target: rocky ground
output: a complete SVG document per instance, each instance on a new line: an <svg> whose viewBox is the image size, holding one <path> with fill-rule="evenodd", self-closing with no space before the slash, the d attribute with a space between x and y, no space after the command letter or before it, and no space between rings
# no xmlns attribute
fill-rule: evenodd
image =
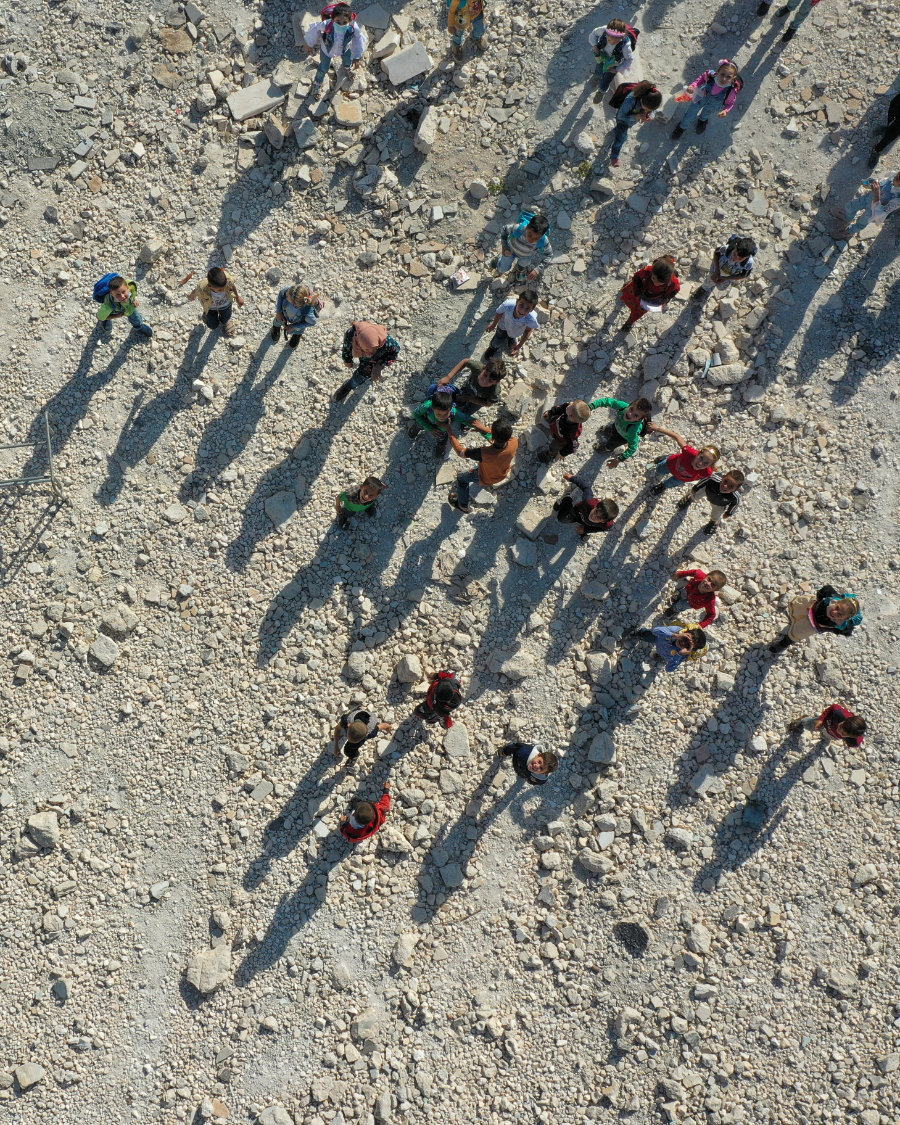
<svg viewBox="0 0 900 1125"><path fill-rule="evenodd" d="M873 128L881 122L900 26L895 5L823 2L789 46L744 4L646 3L636 11L642 68L670 95L722 56L737 58L747 85L731 119L670 147L671 96L609 176L602 155L610 111L592 104L586 34L614 8L490 5L490 52L454 69L437 5L369 9L370 65L311 117L297 16L281 3L153 6L20 2L2 15L0 321L6 442L39 441L48 410L64 503L41 487L6 493L0 508L6 671L0 674L0 966L5 1012L0 1092L10 1122L226 1121L342 1125L395 1122L896 1122L900 1117L896 841L900 809L897 776L897 386L900 309L896 218L847 245L830 240L831 208L857 191ZM478 337L502 294L487 269L500 225L534 202L552 218L554 256L542 286L542 324L506 389L523 444L514 481L463 518L444 503L456 465L436 463L427 435L411 444L402 424L430 381L482 346ZM624 510L611 535L576 548L570 527L544 520L563 482L536 462L544 405L564 397L651 394L665 423L699 441L715 440L752 482L736 519L711 541L699 533L706 514L648 500L643 473L665 438L597 480ZM657 677L648 653L620 644L625 630L655 621L677 567L690 559L722 567L730 579L704 664ZM861 596L866 622L848 642L824 637L771 661L763 645L781 630L787 598L829 580ZM341 335L360 317L386 322L404 350L389 378L337 407ZM686 284L668 314L621 339L615 293L637 265L669 250ZM751 285L693 312L686 300L718 243L738 229L759 239L759 265ZM202 329L180 279L226 261L248 301L231 342ZM152 343L93 331L92 281L112 268L137 276ZM266 339L276 291L296 278L322 290L327 311L295 353ZM328 738L339 713L363 699L396 727L349 770L335 771ZM785 732L787 721L838 698L868 717L871 733L860 752ZM431 669L461 669L469 698L448 735L410 717ZM564 764L547 787L524 790L495 749L517 731L560 752ZM396 804L384 831L349 853L335 825L354 796L375 796L390 776ZM335 493L373 471L390 481L377 517L341 535L330 525ZM416 41L428 51L430 69L394 87L390 68ZM0 453L0 476L45 469L41 449ZM572 467L597 476L593 417ZM445 280L463 265L475 288L451 294Z"/></svg>

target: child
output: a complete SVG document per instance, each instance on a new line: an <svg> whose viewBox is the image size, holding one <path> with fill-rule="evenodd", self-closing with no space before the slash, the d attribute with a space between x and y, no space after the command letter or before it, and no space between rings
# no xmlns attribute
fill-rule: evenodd
<svg viewBox="0 0 900 1125"><path fill-rule="evenodd" d="M490 431L491 445L465 449L451 431L449 438L457 455L477 461L476 467L459 475L448 497L449 504L465 514L470 511L469 505L470 489L476 482L483 488L489 491L505 481L509 477L513 461L518 448L518 439L513 436L512 426L508 421L499 420L494 423Z"/></svg>
<svg viewBox="0 0 900 1125"><path fill-rule="evenodd" d="M604 94L618 73L625 73L631 68L636 41L637 32L621 19L611 19L605 28L598 26L589 34L589 42L592 47L595 58L594 75L598 88L594 98L595 103L601 102Z"/></svg>
<svg viewBox="0 0 900 1125"><path fill-rule="evenodd" d="M577 449L584 422L590 417L590 407L582 400L575 400L554 406L543 414L544 420L549 423L551 438L548 448L538 453L538 459L546 464L560 457L570 456Z"/></svg>
<svg viewBox="0 0 900 1125"><path fill-rule="evenodd" d="M779 7L774 14L776 18L783 18L796 8L797 12L791 24L785 31L781 37L782 41L788 41L792 39L802 23L811 12L812 8L818 4L821 0L788 0L788 2ZM772 0L761 0L756 13L758 17L763 17L769 13Z"/></svg>
<svg viewBox="0 0 900 1125"><path fill-rule="evenodd" d="M534 785L545 785L551 775L558 767L559 761L557 755L549 751L545 751L540 744L529 744L516 741L503 746L500 751L501 755L511 757L513 768L517 776Z"/></svg>
<svg viewBox="0 0 900 1125"><path fill-rule="evenodd" d="M434 452L436 458L442 458L446 451L453 421L458 419L462 424L486 434L490 431L472 416L457 409L453 401L453 397L448 391L439 391L422 403L413 412L413 419L408 429L408 435L414 439L424 430L437 435L437 440Z"/></svg>
<svg viewBox="0 0 900 1125"><path fill-rule="evenodd" d="M356 490L349 493L345 491L340 493L336 500L337 523L339 528L343 530L349 523L351 516L364 513L371 518L376 514L375 507L378 496L386 487L383 481L374 476L368 476Z"/></svg>
<svg viewBox="0 0 900 1125"><path fill-rule="evenodd" d="M611 499L599 500L594 497L591 488L584 479L572 474L563 474L563 479L570 482L582 491L582 499L575 504L570 495L565 495L553 505L559 522L576 523L576 533L582 537L610 529L619 513L618 503Z"/></svg>
<svg viewBox="0 0 900 1125"><path fill-rule="evenodd" d="M851 712L839 704L835 703L828 706L818 717L801 717L794 720L789 724L789 730L796 732L803 729L813 732L818 732L823 728L832 739L843 741L848 748L858 749L863 745L867 724L864 718Z"/></svg>
<svg viewBox="0 0 900 1125"><path fill-rule="evenodd" d="M390 724L381 722L376 714L360 709L342 715L333 733L334 758L340 758L342 746L344 755L349 761L358 757L361 745L366 741L376 736L379 731L389 732L393 729Z"/></svg>
<svg viewBox="0 0 900 1125"><path fill-rule="evenodd" d="M702 609L705 615L699 623L701 629L706 629L718 616L716 593L727 584L727 578L721 570L714 570L707 573L699 569L684 569L676 572L676 578L683 578L687 579L683 595L692 609ZM670 616L682 599L682 593L678 591L663 612L663 616Z"/></svg>
<svg viewBox="0 0 900 1125"><path fill-rule="evenodd" d="M740 501L738 490L745 480L744 474L738 470L731 470L723 474L713 473L710 477L695 484L689 494L679 501L677 507L681 510L687 509L702 490L711 506L710 519L702 530L708 536L716 533L721 519L729 519L737 508Z"/></svg>
<svg viewBox="0 0 900 1125"><path fill-rule="evenodd" d="M900 136L900 92L892 98L888 108L887 123L883 130L881 138L875 143L869 156L867 163L869 168L874 168L877 164L881 153L894 141Z"/></svg>
<svg viewBox="0 0 900 1125"><path fill-rule="evenodd" d="M461 683L455 671L440 670L433 678L427 692L425 700L415 709L415 713L427 722L435 722L440 720L445 729L449 729L454 725L449 713L458 708L462 701Z"/></svg>
<svg viewBox="0 0 900 1125"><path fill-rule="evenodd" d="M679 123L672 132L672 138L676 139L682 136L688 126L696 121L696 133L703 133L707 127L708 120L717 110L719 118L724 118L732 109L743 84L735 64L724 58L719 63L716 70L707 70L697 77L676 100L691 102Z"/></svg>
<svg viewBox="0 0 900 1125"><path fill-rule="evenodd" d="M452 35L451 52L454 60L459 61L463 58L462 44L467 29L471 29L472 42L478 52L483 53L487 48L484 18L484 0L446 0L448 11L448 29Z"/></svg>
<svg viewBox="0 0 900 1125"><path fill-rule="evenodd" d="M748 278L754 267L754 255L759 251L752 238L735 235L730 236L728 242L714 251L713 259L708 276L692 294L692 301L704 300L715 287L726 288L738 281Z"/></svg>
<svg viewBox="0 0 900 1125"><path fill-rule="evenodd" d="M496 355L484 362L476 361L470 357L462 360L434 386L434 391L444 390L452 394L455 405L463 407L466 413L473 415L486 406L496 405L499 401L498 386L506 374L506 368L502 357ZM458 387L454 382L455 378L466 368L469 372L465 382ZM464 424L461 428L463 432L470 427Z"/></svg>
<svg viewBox="0 0 900 1125"><path fill-rule="evenodd" d="M361 801L355 804L351 813L341 820L340 832L349 842L354 844L369 838L378 832L385 822L390 809L390 782L385 782L381 799L376 803Z"/></svg>
<svg viewBox="0 0 900 1125"><path fill-rule="evenodd" d="M525 289L516 299L511 298L501 304L496 311L493 320L486 328L484 334L494 333L489 345L484 354L485 359L492 358L498 351L503 350L510 356L518 356L522 347L539 326L534 311L538 303L538 293L532 289Z"/></svg>
<svg viewBox="0 0 900 1125"><path fill-rule="evenodd" d="M861 195L856 197L841 211L837 212L844 220L835 232L835 238L845 240L862 230L871 223L882 225L888 216L900 207L900 170L895 175L882 181L874 180L865 180L863 185L870 188L871 196Z"/></svg>
<svg viewBox="0 0 900 1125"><path fill-rule="evenodd" d="M144 322L142 315L138 310L137 289L136 282L113 273L100 279L94 287L94 299L100 301L100 307L97 312L97 319L105 332L111 329L111 320L126 316L135 331L148 339L154 334L152 328Z"/></svg>
<svg viewBox="0 0 900 1125"><path fill-rule="evenodd" d="M277 342L280 333L283 329L285 342L292 348L297 347L303 334L307 328L317 325L317 315L324 306L318 292L311 291L305 284L281 289L277 298L276 311L270 333L271 342Z"/></svg>
<svg viewBox="0 0 900 1125"><path fill-rule="evenodd" d="M648 398L641 398L631 403L605 396L588 404L591 411L603 406L616 410L616 419L597 438L597 451L603 453L609 452L623 445L627 446L626 451L620 456L607 460L607 467L613 468L622 462L633 457L638 448L641 436L648 431L673 436L671 431L650 422L652 406Z"/></svg>
<svg viewBox="0 0 900 1125"><path fill-rule="evenodd" d="M655 644L658 656L665 661L665 670L670 673L675 671L680 665L687 661L694 661L700 659L706 650L706 636L701 627L695 624L676 621L673 626L659 626L652 629L639 629L632 635L643 640L652 640Z"/></svg>
<svg viewBox="0 0 900 1125"><path fill-rule="evenodd" d="M681 483L689 483L707 479L712 475L713 467L720 457L720 451L716 446L708 445L699 450L688 444L686 440L673 431L670 435L680 446L680 452L669 454L656 462L656 471L671 474L651 489L652 494L661 494L665 488Z"/></svg>
<svg viewBox="0 0 900 1125"><path fill-rule="evenodd" d="M627 332L641 318L648 312L664 312L669 302L680 290L680 281L676 275L675 260L671 255L664 255L638 269L620 293L620 298L630 311L630 317L620 328L620 332Z"/></svg>
<svg viewBox="0 0 900 1125"><path fill-rule="evenodd" d="M221 267L214 267L209 270L205 281L200 282L188 295L188 300L199 299L204 318L211 331L220 326L225 337L233 337L235 333L234 326L229 323L233 312L233 300L242 308L245 304L239 294L232 276Z"/></svg>
<svg viewBox="0 0 900 1125"><path fill-rule="evenodd" d="M333 397L334 402L342 402L352 390L360 386L369 378L378 381L384 367L392 365L400 353L400 344L389 335L385 326L365 321L352 323L345 334L342 347L342 357L345 367L353 368L355 358L360 362L356 372L338 388Z"/></svg>
<svg viewBox="0 0 900 1125"><path fill-rule="evenodd" d="M358 69L367 44L367 34L359 25L349 5L345 3L327 4L321 11L322 20L312 23L305 35L306 53L311 57L319 47L320 61L310 90L311 95L318 95L331 68L333 59L340 58L343 70L348 73L351 69Z"/></svg>
<svg viewBox="0 0 900 1125"><path fill-rule="evenodd" d="M851 635L855 627L863 622L859 600L851 593L839 593L832 585L825 585L818 590L815 596L805 594L794 597L788 605L789 627L783 636L768 647L772 654L779 654L795 642L807 639L819 633L826 632L847 636Z"/></svg>
<svg viewBox="0 0 900 1125"><path fill-rule="evenodd" d="M619 158L630 129L651 120L655 112L662 104L662 95L652 82L643 81L635 84L622 84L613 95L609 105L617 108L610 154L610 163L612 167L619 167L621 163Z"/></svg>
<svg viewBox="0 0 900 1125"><path fill-rule="evenodd" d="M523 275L530 281L536 280L541 273L537 263L531 265L533 259L543 259L552 252L548 237L549 220L542 214L524 211L516 224L506 224L501 231L501 254L496 263L497 274L507 273L518 261L516 279L520 279Z"/></svg>

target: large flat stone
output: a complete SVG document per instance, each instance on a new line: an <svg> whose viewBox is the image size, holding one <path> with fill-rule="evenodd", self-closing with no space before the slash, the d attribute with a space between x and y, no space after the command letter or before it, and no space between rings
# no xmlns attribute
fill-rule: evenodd
<svg viewBox="0 0 900 1125"><path fill-rule="evenodd" d="M413 142L415 149L420 152L427 155L432 151L436 139L439 117L436 109L432 106L428 106L420 118Z"/></svg>
<svg viewBox="0 0 900 1125"><path fill-rule="evenodd" d="M276 527L282 526L288 522L297 511L297 500L294 492L282 490L267 499L264 506L266 514Z"/></svg>
<svg viewBox="0 0 900 1125"><path fill-rule="evenodd" d="M357 22L363 27L379 30L386 30L390 24L390 13L383 7L379 4L373 4L363 10L357 17Z"/></svg>
<svg viewBox="0 0 900 1125"><path fill-rule="evenodd" d="M263 115L282 104L287 96L278 85L268 79L236 91L227 97L227 104L235 122L242 122L250 118Z"/></svg>
<svg viewBox="0 0 900 1125"><path fill-rule="evenodd" d="M431 69L433 64L423 44L417 41L409 47L394 53L382 61L382 66L392 85L397 86Z"/></svg>
<svg viewBox="0 0 900 1125"><path fill-rule="evenodd" d="M515 526L517 530L527 537L533 540L537 538L540 530L548 516L548 502L538 499L533 499L527 503L517 518Z"/></svg>

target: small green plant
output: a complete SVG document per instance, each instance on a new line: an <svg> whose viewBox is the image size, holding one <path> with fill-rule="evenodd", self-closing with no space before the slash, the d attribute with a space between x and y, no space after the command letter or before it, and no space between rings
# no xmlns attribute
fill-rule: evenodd
<svg viewBox="0 0 900 1125"><path fill-rule="evenodd" d="M489 192L493 195L499 195L506 191L506 182L504 178L497 180L493 180L489 183L488 188Z"/></svg>
<svg viewBox="0 0 900 1125"><path fill-rule="evenodd" d="M591 176L593 168L593 161L589 160L584 160L576 169L577 174L584 182Z"/></svg>

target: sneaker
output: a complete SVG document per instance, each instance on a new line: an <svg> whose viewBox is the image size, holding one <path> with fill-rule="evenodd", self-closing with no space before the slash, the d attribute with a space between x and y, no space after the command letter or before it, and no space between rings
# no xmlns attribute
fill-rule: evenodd
<svg viewBox="0 0 900 1125"><path fill-rule="evenodd" d="M473 37L472 40L473 45L478 52L482 53L487 50L487 38L486 35L481 37Z"/></svg>
<svg viewBox="0 0 900 1125"><path fill-rule="evenodd" d="M625 333L629 331L632 327L634 322L630 320L620 326L618 330L619 333Z"/></svg>
<svg viewBox="0 0 900 1125"><path fill-rule="evenodd" d="M659 495L663 493L666 486L664 482L660 482L651 488L651 494L655 495Z"/></svg>
<svg viewBox="0 0 900 1125"><path fill-rule="evenodd" d="M455 493L450 493L448 497L448 503L454 508L462 513L467 514L471 513L471 508L467 506L464 506L459 502L458 497Z"/></svg>
<svg viewBox="0 0 900 1125"><path fill-rule="evenodd" d="M708 536L716 534L719 524L713 521L709 521L702 529L704 534Z"/></svg>
<svg viewBox="0 0 900 1125"><path fill-rule="evenodd" d="M781 37L781 40L786 42L790 40L794 37L796 33L796 29L792 27L788 27Z"/></svg>
<svg viewBox="0 0 900 1125"><path fill-rule="evenodd" d="M153 331L152 327L146 324L133 327L135 331L149 340L153 335Z"/></svg>
<svg viewBox="0 0 900 1125"><path fill-rule="evenodd" d="M448 440L436 442L434 449L434 455L435 459L441 459L446 455L448 446Z"/></svg>
<svg viewBox="0 0 900 1125"><path fill-rule="evenodd" d="M550 463L553 458L553 456L549 450L544 450L538 453L537 458L540 462L545 463Z"/></svg>
<svg viewBox="0 0 900 1125"><path fill-rule="evenodd" d="M680 124L674 128L671 134L671 139L677 139L684 135L685 130Z"/></svg>
<svg viewBox="0 0 900 1125"><path fill-rule="evenodd" d="M300 333L289 336L287 339L287 344L291 349L295 349L299 344L301 339L301 335Z"/></svg>
<svg viewBox="0 0 900 1125"><path fill-rule="evenodd" d="M780 7L776 10L774 14L776 18L783 18L789 13L790 9L789 5L785 4Z"/></svg>
<svg viewBox="0 0 900 1125"><path fill-rule="evenodd" d="M345 399L353 388L350 382L347 381L339 387L332 397L334 402L339 403Z"/></svg>
<svg viewBox="0 0 900 1125"><path fill-rule="evenodd" d="M606 92L606 90L600 87L593 96L593 103L598 104L602 103Z"/></svg>
<svg viewBox="0 0 900 1125"><path fill-rule="evenodd" d="M272 326L269 334L270 338L273 343L278 341L280 332L281 330L280 325L276 324Z"/></svg>
<svg viewBox="0 0 900 1125"><path fill-rule="evenodd" d="M804 717L800 717L792 720L788 725L788 730L793 733L799 732L804 729L805 721Z"/></svg>
<svg viewBox="0 0 900 1125"><path fill-rule="evenodd" d="M690 505L692 501L690 497L684 497L678 502L677 507L678 510L686 510Z"/></svg>
<svg viewBox="0 0 900 1125"><path fill-rule="evenodd" d="M615 158L610 161L610 167L618 167L622 164L619 158Z"/></svg>
<svg viewBox="0 0 900 1125"><path fill-rule="evenodd" d="M414 422L410 424L407 430L408 436L412 439L416 439L423 429L416 423Z"/></svg>
<svg viewBox="0 0 900 1125"><path fill-rule="evenodd" d="M758 6L756 12L757 17L763 17L768 14L771 4L771 0L761 0L761 2Z"/></svg>
<svg viewBox="0 0 900 1125"><path fill-rule="evenodd" d="M698 119L696 126L696 133L701 134L706 130L708 123L707 121L702 119Z"/></svg>
<svg viewBox="0 0 900 1125"><path fill-rule="evenodd" d="M455 62L462 61L463 57L463 47L459 44L451 43L451 56Z"/></svg>

